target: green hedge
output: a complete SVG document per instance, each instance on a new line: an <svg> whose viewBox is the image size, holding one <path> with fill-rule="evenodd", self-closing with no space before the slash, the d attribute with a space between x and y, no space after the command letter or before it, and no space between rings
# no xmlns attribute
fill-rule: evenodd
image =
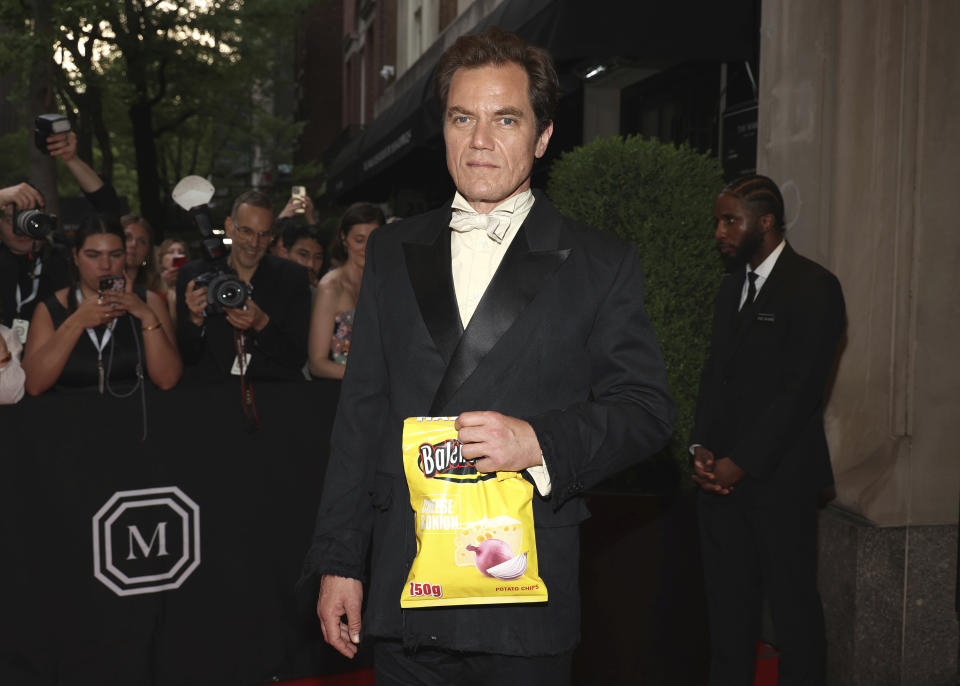
<svg viewBox="0 0 960 686"><path fill-rule="evenodd" d="M595 227L608 230L637 245L644 271L645 304L663 351L672 395L678 407L676 428L669 446L660 457L679 467L673 474L689 472L687 441L691 432L700 372L708 349L714 299L724 269L713 244L712 203L723 185L721 168L716 158L699 153L686 145L677 147L637 136L603 138L566 153L551 166L547 193L561 212ZM618 481L646 491L649 465Z"/></svg>

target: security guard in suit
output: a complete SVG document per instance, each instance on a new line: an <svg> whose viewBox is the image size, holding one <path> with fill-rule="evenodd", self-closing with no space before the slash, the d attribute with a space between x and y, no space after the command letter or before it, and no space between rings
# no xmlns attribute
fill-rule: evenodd
<svg viewBox="0 0 960 686"><path fill-rule="evenodd" d="M702 375L691 448L694 459L694 479L700 487L699 515L711 633L711 686L752 685L755 641L760 637L761 601L765 597L769 604L780 657L779 685L788 686L824 683L824 620L816 583L816 518L818 495L833 479L823 422L825 392L845 325L844 303L839 281L828 270L795 252L786 241L782 196L776 184L765 176L747 176L728 185L717 198L714 211L718 249L732 267L722 283L717 298L710 355Z"/></svg>

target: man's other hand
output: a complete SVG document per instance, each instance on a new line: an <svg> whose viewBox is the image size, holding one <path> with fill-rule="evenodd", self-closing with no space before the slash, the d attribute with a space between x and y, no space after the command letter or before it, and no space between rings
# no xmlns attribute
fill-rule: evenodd
<svg viewBox="0 0 960 686"><path fill-rule="evenodd" d="M716 483L728 492L748 474L741 468L729 457L725 457L716 461L714 468L716 479Z"/></svg>
<svg viewBox="0 0 960 686"><path fill-rule="evenodd" d="M694 473L691 478L706 492L725 495L729 493L729 489L722 486L717 482L717 476L715 470L716 465L714 453L701 445L694 446L694 461L693 459Z"/></svg>
<svg viewBox="0 0 960 686"><path fill-rule="evenodd" d="M461 413L454 424L458 432L458 439L462 445L462 454L465 459L476 460L475 465L479 472L520 471L543 463L540 445L535 432L528 422L491 411L477 411Z"/></svg>
<svg viewBox="0 0 960 686"><path fill-rule="evenodd" d="M324 639L329 645L348 658L352 658L357 654L361 629L361 610L363 591L362 583L356 579L330 575L322 575L317 608L317 613L320 620ZM341 620L346 615L346 624Z"/></svg>
<svg viewBox="0 0 960 686"><path fill-rule="evenodd" d="M269 317L251 298L247 298L244 308L224 308L226 318L230 324L239 330L244 331L252 328L258 332L263 330L269 321Z"/></svg>

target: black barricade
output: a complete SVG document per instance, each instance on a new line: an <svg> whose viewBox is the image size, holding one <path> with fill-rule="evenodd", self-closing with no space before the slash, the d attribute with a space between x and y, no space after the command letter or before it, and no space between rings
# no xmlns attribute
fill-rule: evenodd
<svg viewBox="0 0 960 686"><path fill-rule="evenodd" d="M238 384L147 393L147 439L141 443L142 421L139 394L123 400L92 394L49 393L0 410L4 477L0 486L0 533L3 549L0 579L0 684L244 685L347 671L357 667L324 646L308 593L296 601L294 589L309 541L321 489L338 386L330 381L307 384L255 384L262 429L248 434L241 420Z"/></svg>

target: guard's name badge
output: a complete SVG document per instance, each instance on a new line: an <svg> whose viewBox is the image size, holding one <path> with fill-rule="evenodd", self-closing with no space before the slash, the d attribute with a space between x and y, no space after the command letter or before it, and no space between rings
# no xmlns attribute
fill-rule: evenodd
<svg viewBox="0 0 960 686"><path fill-rule="evenodd" d="M771 313L758 313L755 319L759 322L770 323L775 323L775 315Z"/></svg>
<svg viewBox="0 0 960 686"><path fill-rule="evenodd" d="M22 345L25 345L28 334L30 324L28 320L14 318L12 324L12 328L17 338Z"/></svg>
<svg viewBox="0 0 960 686"><path fill-rule="evenodd" d="M235 359L230 374L240 376L241 372L239 361L239 357L235 355ZM247 369L248 371L252 355L251 353L246 353L244 362L243 366L245 372Z"/></svg>

